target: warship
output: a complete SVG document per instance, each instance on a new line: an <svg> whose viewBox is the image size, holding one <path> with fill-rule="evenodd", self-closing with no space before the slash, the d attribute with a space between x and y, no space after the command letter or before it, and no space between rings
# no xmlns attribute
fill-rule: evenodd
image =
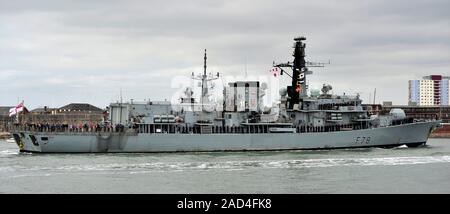
<svg viewBox="0 0 450 214"><path fill-rule="evenodd" d="M402 109L392 109L390 113L385 115L371 115L368 109L364 108L360 96L336 95L329 92L333 87L324 84L322 90L317 93L307 93L308 88L306 77L312 73L310 67L323 67L325 63L313 63L305 60L305 37L296 37L294 41L293 62L281 63L273 63L273 68L280 75L290 77L291 84L279 91L280 100L270 107L261 105L264 94L264 84L258 81L243 81L229 82L223 89L223 99L217 102L210 102L210 82L217 79L219 75L207 74L206 55L205 51L203 72L197 76L192 73L192 78L198 81L201 90L200 99L194 98L192 89L187 88L179 103L163 101L129 102L113 102L107 107L109 115L105 123L95 129L79 127L62 127L57 128L16 126L11 133L21 152L54 153L98 153L121 152L199 152L234 151L302 150L383 147L389 148L404 145L415 147L426 144L429 135L439 125L440 121L420 121L408 118Z"/></svg>

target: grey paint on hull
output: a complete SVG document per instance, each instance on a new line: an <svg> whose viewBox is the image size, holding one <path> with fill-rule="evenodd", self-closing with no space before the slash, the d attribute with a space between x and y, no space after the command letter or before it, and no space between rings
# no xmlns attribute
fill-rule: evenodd
<svg viewBox="0 0 450 214"><path fill-rule="evenodd" d="M422 122L379 128L348 131L331 132L309 133L278 133L256 134L146 134L124 133L40 133L24 132L25 137L21 138L23 145L22 151L36 152L89 153L122 152L178 152L221 151L276 150L319 149L370 147L376 147L418 143L427 141L429 134L440 122L435 121L433 122ZM30 135L35 135L39 145L33 144ZM42 137L47 137L49 140L42 140Z"/></svg>

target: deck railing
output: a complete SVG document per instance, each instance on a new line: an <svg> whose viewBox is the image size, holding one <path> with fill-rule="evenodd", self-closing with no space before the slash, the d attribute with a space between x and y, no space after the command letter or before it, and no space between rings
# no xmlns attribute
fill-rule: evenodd
<svg viewBox="0 0 450 214"><path fill-rule="evenodd" d="M352 124L338 125L312 126L308 125L288 126L284 125L280 126L275 124L247 124L240 126L216 126L212 125L202 126L193 126L181 123L151 124L138 124L128 127L119 124L115 126L107 125L79 125L73 126L64 124L62 125L57 124L55 125L18 124L7 127L9 131L49 132L72 133L147 133L151 134L155 133L170 134L238 134L273 133L269 128L289 128L294 133L329 132L359 130L363 129L376 128L367 122L357 122ZM392 121L391 126L412 123L415 121L410 118Z"/></svg>

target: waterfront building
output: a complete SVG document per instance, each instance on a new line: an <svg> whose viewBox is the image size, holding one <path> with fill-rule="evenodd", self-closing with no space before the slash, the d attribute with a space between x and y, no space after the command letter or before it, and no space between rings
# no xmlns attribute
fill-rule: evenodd
<svg viewBox="0 0 450 214"><path fill-rule="evenodd" d="M449 89L450 76L434 75L424 76L422 80L409 80L409 100L408 105L429 106L438 106L449 105L450 96Z"/></svg>

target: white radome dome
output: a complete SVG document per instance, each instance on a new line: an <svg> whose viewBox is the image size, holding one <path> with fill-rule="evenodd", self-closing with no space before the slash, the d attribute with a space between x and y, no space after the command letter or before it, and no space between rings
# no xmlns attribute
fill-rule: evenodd
<svg viewBox="0 0 450 214"><path fill-rule="evenodd" d="M285 88L283 88L279 90L280 97L281 96L286 96L287 94L287 89Z"/></svg>
<svg viewBox="0 0 450 214"><path fill-rule="evenodd" d="M393 108L392 110L391 108L390 115L391 115L395 118L398 119L402 119L406 118L406 114L405 114L404 110L403 110L399 108Z"/></svg>

